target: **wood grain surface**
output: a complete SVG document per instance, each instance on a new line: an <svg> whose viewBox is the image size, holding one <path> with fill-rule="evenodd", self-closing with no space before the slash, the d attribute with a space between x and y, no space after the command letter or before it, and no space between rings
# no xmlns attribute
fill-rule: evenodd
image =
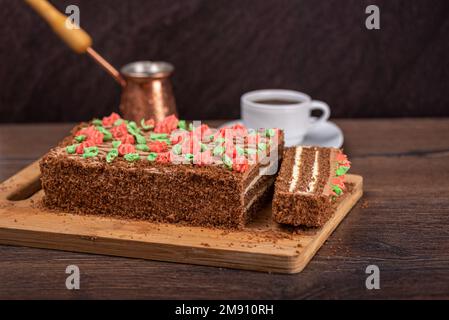
<svg viewBox="0 0 449 320"><path fill-rule="evenodd" d="M269 299L332 298L449 298L449 119L389 119L385 120L336 120L345 133L345 149L354 164L352 170L364 176L364 198L339 226L303 272L295 275L281 275L141 260L8 246L0 246L0 298L59 298L70 299L93 298L187 298ZM42 155L68 132L72 125L58 125L0 126L0 179L4 180ZM75 292L65 289L65 268L72 263L81 268L81 290ZM379 266L381 290L366 290L366 267L372 264Z"/></svg>
<svg viewBox="0 0 449 320"><path fill-rule="evenodd" d="M136 258L259 271L282 273L297 273L302 271L320 248L361 197L363 192L363 178L349 173L346 177L346 182L352 184L352 190L341 197L333 215L323 227L314 229L285 228L273 221L271 203L262 209L243 230L226 231L218 229L142 221L132 221L107 217L75 215L47 210L41 205L44 194L39 182L40 172L38 160L0 185L0 244L13 245Z"/></svg>

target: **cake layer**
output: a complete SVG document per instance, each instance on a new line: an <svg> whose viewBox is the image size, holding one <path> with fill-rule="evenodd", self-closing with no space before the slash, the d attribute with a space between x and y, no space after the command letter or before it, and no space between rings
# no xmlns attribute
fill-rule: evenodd
<svg viewBox="0 0 449 320"><path fill-rule="evenodd" d="M195 129L181 130L184 139L168 137L152 130L144 131L141 126L132 125L130 136L114 136L121 124L105 126L95 129L90 122L75 128L72 136L67 138L57 147L51 150L41 161L42 185L45 193L44 204L50 208L84 214L109 215L126 218L227 228L242 228L250 220L252 215L271 194L275 175L266 175L270 170L276 172L278 157L273 157L274 161L265 161L274 154L282 156L282 133L274 140L268 135L251 137L256 143L256 152L252 152L246 129L238 128L237 137L231 142L219 133L214 138L210 135L202 142L198 142L198 153L194 153L191 141L186 140L184 136L191 137ZM84 134L96 136L98 131L105 133L92 147L90 140ZM104 139L108 132L112 133L112 139ZM140 137L133 139L134 128ZM241 147L234 144L240 139L243 143ZM250 161L250 155L255 155L255 161ZM222 162L213 162L216 157ZM83 150L78 150L84 142ZM203 159L207 154L207 162ZM182 153L187 147L187 153Z"/></svg>
<svg viewBox="0 0 449 320"><path fill-rule="evenodd" d="M345 189L344 180L344 175L349 168L349 163L345 155L338 149L330 148L308 147L286 148L284 155L282 165L276 183L273 204L273 214L274 220L280 223L297 226L320 227L329 219L332 214L332 206L337 197L342 195Z"/></svg>

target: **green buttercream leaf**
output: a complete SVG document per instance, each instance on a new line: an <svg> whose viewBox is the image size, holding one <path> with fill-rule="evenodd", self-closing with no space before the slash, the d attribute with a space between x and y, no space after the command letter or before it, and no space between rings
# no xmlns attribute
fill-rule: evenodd
<svg viewBox="0 0 449 320"><path fill-rule="evenodd" d="M98 119L94 119L93 121L92 119L92 124L95 126L101 126L103 125L102 120Z"/></svg>
<svg viewBox="0 0 449 320"><path fill-rule="evenodd" d="M158 154L153 152L149 154L147 158L148 161L153 162L156 160L158 155L156 155Z"/></svg>
<svg viewBox="0 0 449 320"><path fill-rule="evenodd" d="M123 123L125 122L126 123L123 119L119 119L114 122L114 126L119 126Z"/></svg>
<svg viewBox="0 0 449 320"><path fill-rule="evenodd" d="M85 136L87 135L78 135L80 136L76 136L75 139L76 141L81 143L81 142L85 141L87 137Z"/></svg>
<svg viewBox="0 0 449 320"><path fill-rule="evenodd" d="M194 129L193 123L190 123L188 127L188 131L193 131Z"/></svg>
<svg viewBox="0 0 449 320"><path fill-rule="evenodd" d="M137 144L136 147L136 149L142 151L147 152L151 150L149 148L148 145L144 144Z"/></svg>
<svg viewBox="0 0 449 320"><path fill-rule="evenodd" d="M249 149L245 149L245 153L249 155L253 155L257 153L257 150L255 149L247 148Z"/></svg>
<svg viewBox="0 0 449 320"><path fill-rule="evenodd" d="M341 176L347 173L347 171L351 168L347 167L341 166L336 170L336 175L339 176Z"/></svg>
<svg viewBox="0 0 449 320"><path fill-rule="evenodd" d="M129 127L133 129L138 129L137 123L134 121L129 121L128 124Z"/></svg>
<svg viewBox="0 0 449 320"><path fill-rule="evenodd" d="M201 143L200 147L200 151L203 152L207 150L207 145L206 145L202 143Z"/></svg>
<svg viewBox="0 0 449 320"><path fill-rule="evenodd" d="M107 154L106 159L107 163L111 163L112 162L118 157L119 153L117 149L115 148L113 149Z"/></svg>
<svg viewBox="0 0 449 320"><path fill-rule="evenodd" d="M126 161L130 162L134 162L140 160L140 155L136 153L129 153L124 156L124 157Z"/></svg>
<svg viewBox="0 0 449 320"><path fill-rule="evenodd" d="M275 132L277 132L273 129L267 129L265 132L266 137L271 137L275 136Z"/></svg>
<svg viewBox="0 0 449 320"><path fill-rule="evenodd" d="M146 142L147 142L145 137L139 134L136 134L135 136L137 144L146 144Z"/></svg>
<svg viewBox="0 0 449 320"><path fill-rule="evenodd" d="M95 157L97 156L99 152L98 147L94 146L92 147L90 147L84 148L83 158L90 158Z"/></svg>
<svg viewBox="0 0 449 320"><path fill-rule="evenodd" d="M222 159L222 160L224 164L227 168L232 170L233 162L231 158L225 154Z"/></svg>
<svg viewBox="0 0 449 320"><path fill-rule="evenodd" d="M192 160L193 162L194 156L195 155L188 153L190 154L187 154L184 156L186 160L191 162Z"/></svg>
<svg viewBox="0 0 449 320"><path fill-rule="evenodd" d="M215 140L216 145L217 144L221 144L225 142L227 140L225 138L221 137L219 137L219 138Z"/></svg>
<svg viewBox="0 0 449 320"><path fill-rule="evenodd" d="M151 133L150 138L152 140L169 140L168 134L164 133Z"/></svg>
<svg viewBox="0 0 449 320"><path fill-rule="evenodd" d="M333 184L332 189L339 197L343 192L343 191L339 186L334 185Z"/></svg>
<svg viewBox="0 0 449 320"><path fill-rule="evenodd" d="M178 128L181 129L186 130L187 126L186 121L184 120L179 120L178 124Z"/></svg>
<svg viewBox="0 0 449 320"><path fill-rule="evenodd" d="M111 132L104 128L105 127L99 126L98 125L97 130L100 131L103 135L103 141L108 141L112 140L113 137Z"/></svg>
<svg viewBox="0 0 449 320"><path fill-rule="evenodd" d="M141 128L142 126L143 130L148 131L154 128L154 125L148 125L145 123L145 119L142 119L141 122Z"/></svg>
<svg viewBox="0 0 449 320"><path fill-rule="evenodd" d="M136 136L136 135L140 135L140 131L136 123L137 122L131 121L127 124L127 130L129 134Z"/></svg>
<svg viewBox="0 0 449 320"><path fill-rule="evenodd" d="M178 144L174 146L173 147L172 149L174 154L179 155L182 153L182 148L181 144Z"/></svg>
<svg viewBox="0 0 449 320"><path fill-rule="evenodd" d="M240 146L236 146L236 150L238 155L243 155L245 154L245 150L241 147Z"/></svg>
<svg viewBox="0 0 449 320"><path fill-rule="evenodd" d="M122 141L117 140L112 142L112 146L115 148L118 148L122 143Z"/></svg>
<svg viewBox="0 0 449 320"><path fill-rule="evenodd" d="M76 151L77 146L78 148L78 144L74 144L74 145L67 146L66 148L66 152L69 154L74 154Z"/></svg>
<svg viewBox="0 0 449 320"><path fill-rule="evenodd" d="M225 150L225 148L223 146L219 145L220 146L216 146L213 150L213 155L215 156L219 156L223 155L223 154Z"/></svg>
<svg viewBox="0 0 449 320"><path fill-rule="evenodd" d="M266 151L267 149L267 144L265 143L259 143L258 145L258 149L261 151Z"/></svg>

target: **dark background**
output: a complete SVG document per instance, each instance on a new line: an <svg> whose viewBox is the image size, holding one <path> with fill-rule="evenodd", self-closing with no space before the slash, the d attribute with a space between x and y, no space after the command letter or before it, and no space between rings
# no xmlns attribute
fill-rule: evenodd
<svg viewBox="0 0 449 320"><path fill-rule="evenodd" d="M286 88L303 91L332 105L333 117L392 117L449 116L449 0L387 0L383 1L339 0L117 0L51 0L62 11L69 4L79 4L81 11L81 26L94 38L94 48L117 67L136 60L164 60L172 62L177 68L173 79L180 117L188 119L227 119L239 117L239 98L243 93L253 89ZM45 23L22 0L0 0L0 122L80 121L107 114L118 109L120 88L108 75L86 56L75 55L56 37ZM381 30L370 31L365 28L365 7L376 3L381 9Z"/></svg>

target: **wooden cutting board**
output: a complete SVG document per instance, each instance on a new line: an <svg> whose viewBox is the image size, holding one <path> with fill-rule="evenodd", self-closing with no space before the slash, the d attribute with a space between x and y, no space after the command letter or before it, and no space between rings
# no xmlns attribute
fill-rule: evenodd
<svg viewBox="0 0 449 320"><path fill-rule="evenodd" d="M128 221L112 218L79 215L51 212L44 209L40 204L43 194L39 181L40 174L37 161L0 185L0 243L4 244L127 257L233 268L282 273L300 273L337 226L361 197L363 180L361 176L347 175L348 181L354 183L353 192L342 199L335 213L325 226L319 229L294 229L281 226L271 220L271 205L262 210L256 219L244 230L231 232L214 229L135 221Z"/></svg>

